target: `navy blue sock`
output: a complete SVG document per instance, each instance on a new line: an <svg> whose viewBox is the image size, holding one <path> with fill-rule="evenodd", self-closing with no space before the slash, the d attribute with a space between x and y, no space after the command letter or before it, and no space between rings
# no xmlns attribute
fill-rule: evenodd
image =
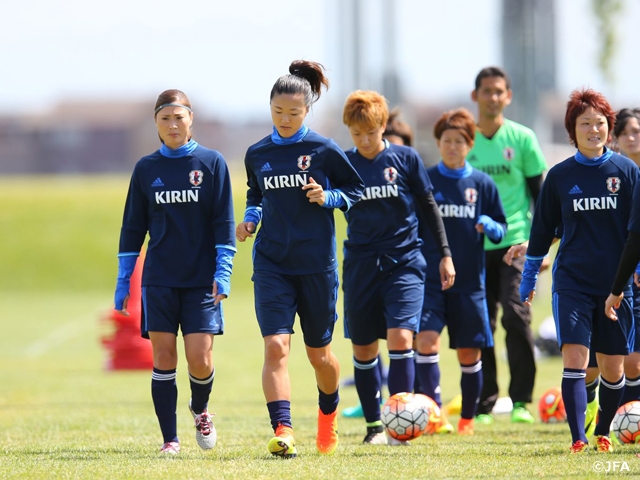
<svg viewBox="0 0 640 480"><path fill-rule="evenodd" d="M585 384L586 370L580 369L576 369L564 368L563 373L561 386L562 396L572 437L572 443L581 440L588 443L585 433L585 423L587 400L586 388Z"/></svg>
<svg viewBox="0 0 640 480"><path fill-rule="evenodd" d="M378 370L379 368L381 378L383 383L387 381L388 375L388 370L385 366L381 354L379 354L377 358L378 360Z"/></svg>
<svg viewBox="0 0 640 480"><path fill-rule="evenodd" d="M462 374L460 383L462 400L461 417L465 419L474 419L482 388L483 380L482 363L480 360L472 365L460 365Z"/></svg>
<svg viewBox="0 0 640 480"><path fill-rule="evenodd" d="M599 404L599 415L595 430L594 435L610 435L610 425L620 404L624 392L625 382L624 373L621 378L614 382L609 382L600 375Z"/></svg>
<svg viewBox="0 0 640 480"><path fill-rule="evenodd" d="M318 403L319 407L323 414L327 415L332 413L336 411L339 401L339 389L332 393L328 394L323 392L318 388L319 395L319 399Z"/></svg>
<svg viewBox="0 0 640 480"><path fill-rule="evenodd" d="M597 376L596 379L590 383L586 384L587 398L587 403L590 403L595 400L596 396L596 390L599 384L599 379Z"/></svg>
<svg viewBox="0 0 640 480"><path fill-rule="evenodd" d="M380 374L380 370L377 366L380 360L378 356L377 358L367 361L359 361L354 358L354 376L356 389L359 397L366 423L376 422L380 420L380 409L382 380Z"/></svg>
<svg viewBox="0 0 640 480"><path fill-rule="evenodd" d="M202 413L203 411L207 409L210 395L215 374L215 369L208 378L203 379L199 379L189 374L190 385L191 389L191 407L194 412L198 414Z"/></svg>
<svg viewBox="0 0 640 480"><path fill-rule="evenodd" d="M278 401L268 402L267 406L269 413L271 424L274 431L275 432L279 424L284 425L282 426L292 427L291 415L290 406L290 401L284 400L280 400Z"/></svg>
<svg viewBox="0 0 640 480"><path fill-rule="evenodd" d="M416 393L424 393L421 386L420 382L420 378L418 374L418 370L417 361L418 354L414 354L414 364L415 372L414 381L413 392Z"/></svg>
<svg viewBox="0 0 640 480"><path fill-rule="evenodd" d="M152 373L151 390L152 398L162 434L164 443L178 441L177 432L177 420L176 416L177 398L176 369L168 370L160 370L154 367Z"/></svg>
<svg viewBox="0 0 640 480"><path fill-rule="evenodd" d="M635 401L640 400L640 376L635 378L626 378L624 392L620 405L623 405L631 401ZM640 332L637 333L640 335Z"/></svg>
<svg viewBox="0 0 640 480"><path fill-rule="evenodd" d="M439 354L422 354L418 353L416 359L416 373L419 378L420 388L421 388L420 392L430 397L441 407L442 405L440 383Z"/></svg>
<svg viewBox="0 0 640 480"><path fill-rule="evenodd" d="M389 353L390 362L388 383L388 387L390 395L402 392L411 392L413 389L415 374L414 352L411 348L407 350L390 350Z"/></svg>

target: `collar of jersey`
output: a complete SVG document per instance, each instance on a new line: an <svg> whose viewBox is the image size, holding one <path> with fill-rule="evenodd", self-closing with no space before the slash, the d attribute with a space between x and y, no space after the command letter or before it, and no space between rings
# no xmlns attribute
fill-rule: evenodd
<svg viewBox="0 0 640 480"><path fill-rule="evenodd" d="M163 143L160 148L160 152L163 156L171 158L179 158L184 157L190 154L198 147L198 143L195 140L191 139L186 144L181 146L176 149L172 149L168 147Z"/></svg>
<svg viewBox="0 0 640 480"><path fill-rule="evenodd" d="M443 176L456 179L465 178L471 175L472 171L472 167L467 163L461 168L457 169L451 169L445 166L442 160L437 166L439 171Z"/></svg>
<svg viewBox="0 0 640 480"><path fill-rule="evenodd" d="M578 150L575 155L575 160L579 163L589 166L595 166L600 165L610 159L613 154L612 150L604 146L604 151L602 155L598 157L592 158L587 158Z"/></svg>
<svg viewBox="0 0 640 480"><path fill-rule="evenodd" d="M271 138L274 143L278 145L286 145L296 143L301 141L306 135L309 131L309 129L307 126L303 125L293 136L286 138L280 136L275 126L273 127L273 131L271 135Z"/></svg>

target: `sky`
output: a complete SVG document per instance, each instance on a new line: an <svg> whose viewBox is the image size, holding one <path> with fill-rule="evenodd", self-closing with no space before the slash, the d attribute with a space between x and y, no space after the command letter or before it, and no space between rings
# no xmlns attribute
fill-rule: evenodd
<svg viewBox="0 0 640 480"><path fill-rule="evenodd" d="M340 105L353 86L344 64L349 45L344 41L350 19L344 8L347 0L229 0L111 0L107 2L88 2L84 0L32 0L20 2L4 0L0 44L3 72L0 93L0 113L43 111L66 100L142 100L153 104L158 94L168 88L178 88L186 92L195 108L225 120L268 116L268 96L275 79L286 73L291 60L302 58L324 63L332 86L317 105ZM363 44L361 88L380 88L379 73L391 60L399 71L405 98L422 101L468 98L476 74L484 65L501 64L500 17L501 0L396 0L396 58L385 54L382 0L361 0L361 23ZM591 8L591 0L555 0L557 23L557 82L559 93L565 97L574 88L588 85L605 93L615 108L640 105L640 70L635 33L640 22L640 1L625 0L625 10L618 20L620 46L614 61L617 79L613 85L606 82L597 67L598 47L601 38Z"/></svg>

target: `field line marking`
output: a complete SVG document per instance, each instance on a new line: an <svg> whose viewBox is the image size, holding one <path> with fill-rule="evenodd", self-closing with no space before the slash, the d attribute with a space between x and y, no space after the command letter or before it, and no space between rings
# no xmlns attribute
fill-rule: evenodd
<svg viewBox="0 0 640 480"><path fill-rule="evenodd" d="M87 314L75 319L60 326L44 337L34 342L25 349L25 356L31 358L36 358L41 356L53 349L69 341L84 332L87 326L92 326L87 323Z"/></svg>

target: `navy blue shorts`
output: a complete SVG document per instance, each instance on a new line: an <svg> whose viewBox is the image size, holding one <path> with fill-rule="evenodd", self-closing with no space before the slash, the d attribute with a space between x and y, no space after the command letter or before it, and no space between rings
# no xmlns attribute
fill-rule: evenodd
<svg viewBox="0 0 640 480"><path fill-rule="evenodd" d="M321 348L331 343L335 324L337 317L336 305L339 285L338 274L336 270L306 275L288 275L265 271L255 271L252 277L254 284L255 309L262 336L279 334L293 334L296 312L299 317L305 345L312 348Z"/></svg>
<svg viewBox="0 0 640 480"><path fill-rule="evenodd" d="M142 295L141 333L144 338L149 338L148 332L167 332L177 334L180 327L183 335L194 333L207 333L217 335L224 334L224 321L221 303L215 306L211 287L185 288L176 288L160 286L142 286Z"/></svg>
<svg viewBox="0 0 640 480"><path fill-rule="evenodd" d="M354 345L368 345L380 339L386 339L388 328L401 328L417 332L423 300L424 284L426 272L426 262L421 252L417 249L402 257L392 258L387 256L352 259L345 260L343 265L344 315L344 327L345 337L350 339Z"/></svg>
<svg viewBox="0 0 640 480"><path fill-rule="evenodd" d="M577 344L585 346L595 352L610 355L626 355L632 350L635 340L635 334L634 319L632 309L632 300L626 293L617 312L618 321L612 321L604 314L604 307L607 296L593 295L571 290L561 290L553 293L552 300L553 315L555 320L558 342L561 349L564 344Z"/></svg>
<svg viewBox="0 0 640 480"><path fill-rule="evenodd" d="M450 340L449 346L453 349L460 348L484 348L493 346L493 336L491 330L486 302L486 295L484 291L464 293L441 291L441 285L428 281L425 287L425 297L419 331L434 331L441 333L444 327L447 326Z"/></svg>

